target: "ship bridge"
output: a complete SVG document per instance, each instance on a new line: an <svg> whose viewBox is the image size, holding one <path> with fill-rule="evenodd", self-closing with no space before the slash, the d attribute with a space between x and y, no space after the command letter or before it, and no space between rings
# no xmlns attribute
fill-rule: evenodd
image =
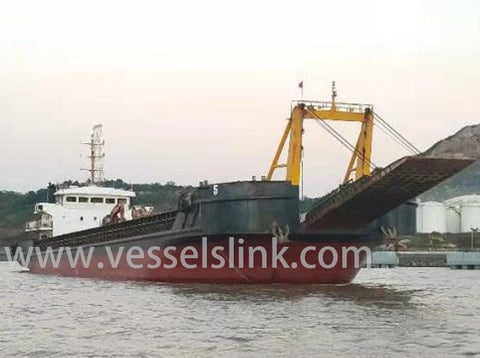
<svg viewBox="0 0 480 358"><path fill-rule="evenodd" d="M29 221L26 225L26 231L33 232L37 232L41 238L61 235L77 231L84 230L101 226L105 217L110 214L115 207L119 205L124 206L125 219L131 220L131 200L136 194L132 191L91 185L82 187L73 186L59 190L54 193L55 203L51 203L41 202L36 204L34 212L36 216L36 220Z"/></svg>

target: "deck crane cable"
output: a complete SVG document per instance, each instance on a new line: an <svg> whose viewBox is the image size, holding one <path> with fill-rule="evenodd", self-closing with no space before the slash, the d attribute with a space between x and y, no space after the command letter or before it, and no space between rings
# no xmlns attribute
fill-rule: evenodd
<svg viewBox="0 0 480 358"><path fill-rule="evenodd" d="M387 126L380 121L376 121L375 120L374 125L378 128L384 133L405 149L410 153L413 155L415 155L419 154L419 151L410 143L404 139L403 139L397 135Z"/></svg>
<svg viewBox="0 0 480 358"><path fill-rule="evenodd" d="M324 120L316 115L316 114L310 111L309 112L310 114L315 117L317 123L324 129L328 132L335 138L344 146L353 153L357 154L359 157L363 158L364 154L359 151L344 137ZM378 167L370 160L369 164L374 170Z"/></svg>
<svg viewBox="0 0 480 358"><path fill-rule="evenodd" d="M316 122L326 130L333 136L343 145L349 150L353 153L357 154L360 158L363 158L364 154L359 151L347 140L339 133L328 124L324 121L320 119L317 119ZM376 169L377 167L370 159L369 164L372 169Z"/></svg>
<svg viewBox="0 0 480 358"><path fill-rule="evenodd" d="M386 121L376 113L374 111L373 113L374 117L377 121L376 122L384 126L384 128L390 132L393 139L393 137L395 137L404 144L404 146L408 147L411 152L416 155L422 153L413 144L404 137L396 130Z"/></svg>
<svg viewBox="0 0 480 358"><path fill-rule="evenodd" d="M411 148L411 150L417 154L421 153L422 152L409 141L396 130L390 124L377 114L378 113L373 112L374 116L377 120L378 122L383 124L390 132L395 133L396 137L400 140L406 145Z"/></svg>
<svg viewBox="0 0 480 358"><path fill-rule="evenodd" d="M414 155L418 154L410 148L406 145L395 136L392 134L385 128L380 124L376 122L374 122L374 126L379 129L389 137L391 138L398 144L402 147L409 152Z"/></svg>
<svg viewBox="0 0 480 358"><path fill-rule="evenodd" d="M328 132L335 138L344 146L353 153L354 153L361 158L363 158L364 154L359 151L345 138L337 131L332 127L328 124L327 125L326 121L319 117L318 117L314 112L306 110L316 119L316 123L317 123L324 129ZM370 159L369 164L371 168L376 169L377 167Z"/></svg>

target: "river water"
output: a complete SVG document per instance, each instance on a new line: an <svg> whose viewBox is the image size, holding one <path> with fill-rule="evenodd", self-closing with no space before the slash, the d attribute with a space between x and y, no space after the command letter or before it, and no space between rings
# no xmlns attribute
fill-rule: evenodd
<svg viewBox="0 0 480 358"><path fill-rule="evenodd" d="M85 357L150 356L174 357L181 356L299 357L309 355L315 357L463 357L480 356L480 271L431 268L363 269L352 285L337 286L315 285L242 285L156 284L116 282L46 276L11 272L0 265L0 356L63 357L69 355Z"/></svg>

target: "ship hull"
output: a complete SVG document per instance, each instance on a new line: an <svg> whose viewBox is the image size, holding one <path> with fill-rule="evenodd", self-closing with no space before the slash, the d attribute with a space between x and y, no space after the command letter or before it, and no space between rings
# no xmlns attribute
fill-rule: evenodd
<svg viewBox="0 0 480 358"><path fill-rule="evenodd" d="M356 276L367 257L366 248L370 249L373 243L371 239L349 235L342 237L337 236L329 240L328 235L309 235L302 237L293 237L282 242L268 234L261 234L240 236L232 234L217 236L210 239L204 236L180 237L172 239L167 235L160 238L148 238L132 240L123 240L119 243L103 244L82 248L86 256L91 247L93 252L89 265L84 265L79 261L74 267L66 254L62 254L60 259L55 265L50 261L41 263L37 258L31 261L29 267L31 273L114 280L165 282L229 283L306 283L343 284L351 282ZM182 260L182 253L185 249L190 258ZM135 254L134 259L128 257L129 250ZM168 253L164 252L167 247L171 247ZM58 255L58 251L52 251L54 255ZM74 254L77 249L71 249Z"/></svg>

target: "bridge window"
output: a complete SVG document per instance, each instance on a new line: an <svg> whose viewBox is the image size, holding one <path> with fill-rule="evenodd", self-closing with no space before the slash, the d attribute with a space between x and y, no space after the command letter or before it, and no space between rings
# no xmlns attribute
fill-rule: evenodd
<svg viewBox="0 0 480 358"><path fill-rule="evenodd" d="M118 198L118 203L126 204L127 202L127 200L123 198Z"/></svg>
<svg viewBox="0 0 480 358"><path fill-rule="evenodd" d="M77 202L77 197L69 196L66 197L66 202Z"/></svg>
<svg viewBox="0 0 480 358"><path fill-rule="evenodd" d="M90 200L91 203L102 203L104 202L104 198L98 197L92 197Z"/></svg>
<svg viewBox="0 0 480 358"><path fill-rule="evenodd" d="M113 198L106 198L105 201L107 204L113 204L115 203L115 199Z"/></svg>
<svg viewBox="0 0 480 358"><path fill-rule="evenodd" d="M80 203L87 203L88 201L88 197L80 197L78 198Z"/></svg>

